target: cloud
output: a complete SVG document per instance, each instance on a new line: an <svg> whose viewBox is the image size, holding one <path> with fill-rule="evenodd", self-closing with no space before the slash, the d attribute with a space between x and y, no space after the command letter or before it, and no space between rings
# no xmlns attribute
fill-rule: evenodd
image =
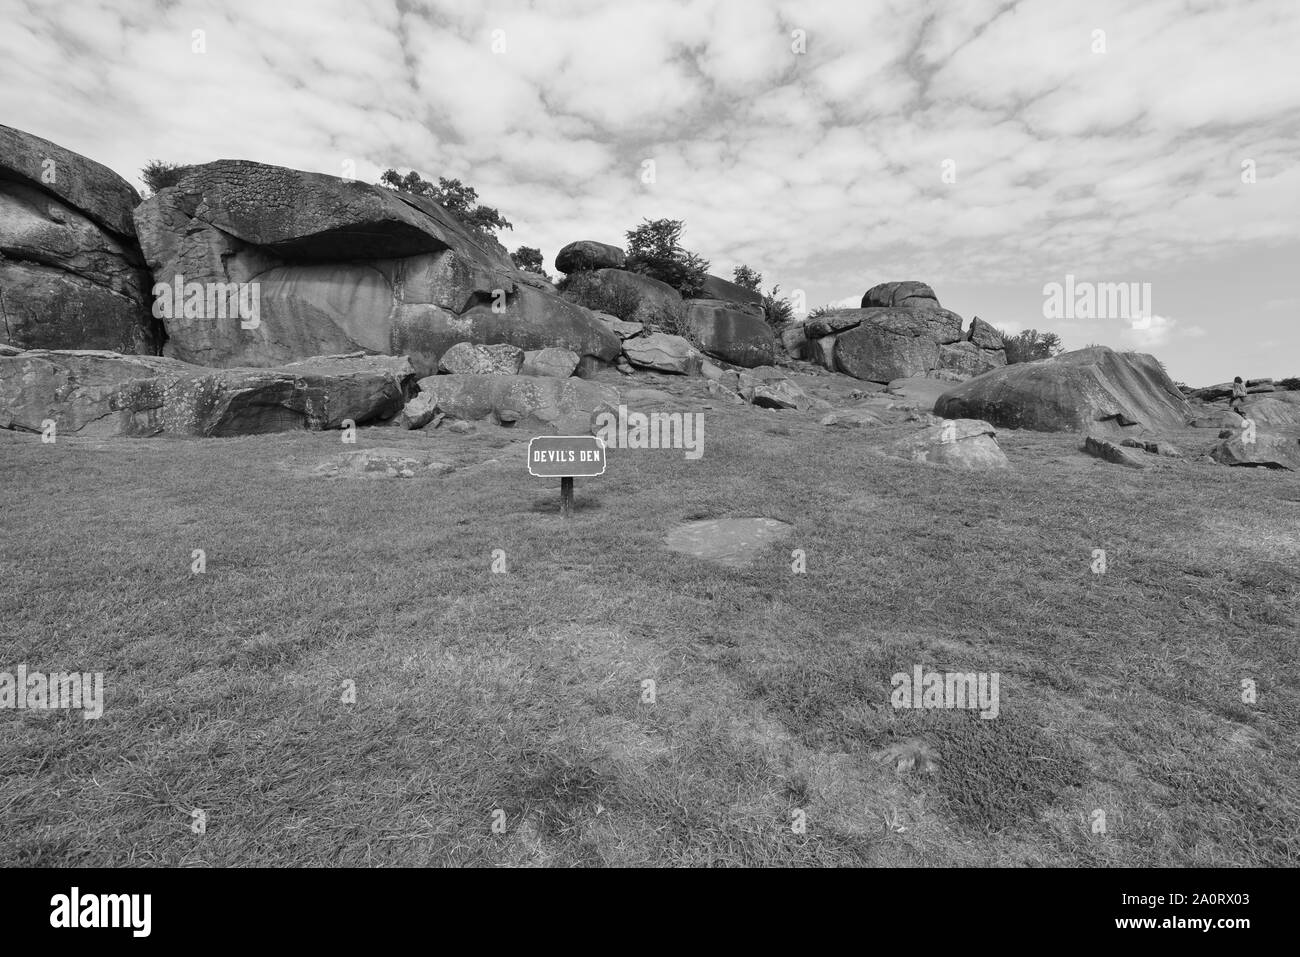
<svg viewBox="0 0 1300 957"><path fill-rule="evenodd" d="M1120 334L1121 341L1127 345L1145 349L1162 346L1170 340L1178 326L1178 321L1174 318L1155 314L1148 316L1125 320L1128 324Z"/></svg>
<svg viewBox="0 0 1300 957"><path fill-rule="evenodd" d="M176 0L145 10L102 0L9 0L16 8L0 36L0 117L114 167L133 181L149 158L191 163L236 156L338 174L350 163L369 181L389 166L460 178L517 226L504 241L540 247L548 257L576 238L616 242L643 217L684 219L688 243L725 273L742 261L813 303L852 300L880 280L922 278L941 290L949 283L1041 287L1044 276L1212 270L1227 250L1274 250L1300 242L1300 90L1291 65L1300 42L1300 18L1289 0L1256 3L1102 0L1085 8L1043 0L856 4L826 0L649 0L632 5L582 0L469 4L422 0L240 0L222 5ZM1143 347L1169 341L1178 323L1164 318L1123 335ZM1294 299L1278 294L1266 308L1291 310ZM646 159L656 164L653 184L640 178ZM195 30L204 30L205 52L194 52Z"/></svg>

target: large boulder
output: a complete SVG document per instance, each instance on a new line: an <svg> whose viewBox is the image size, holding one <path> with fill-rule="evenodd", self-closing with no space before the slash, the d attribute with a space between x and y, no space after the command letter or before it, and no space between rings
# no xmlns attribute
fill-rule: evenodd
<svg viewBox="0 0 1300 957"><path fill-rule="evenodd" d="M555 257L556 268L565 274L607 268L623 268L626 258L624 250L618 247L589 240L580 240L564 246Z"/></svg>
<svg viewBox="0 0 1300 957"><path fill-rule="evenodd" d="M140 197L127 182L103 166L40 137L0 125L0 338L20 348L85 349L156 355L162 346L162 329L150 312L150 278L136 240L131 213Z"/></svg>
<svg viewBox="0 0 1300 957"><path fill-rule="evenodd" d="M329 176L244 161L224 160L188 168L177 184L160 191L136 209L135 219L145 256L158 282L212 286L243 283L256 292L258 321L205 309L167 309L162 317L168 333L167 355L206 365L267 367L326 351L409 355L418 372L433 373L439 357L457 342L506 343L528 350L557 346L611 361L618 353L618 340L586 311L564 301L540 277L517 270L499 243L470 232L446 210L428 198Z"/></svg>
<svg viewBox="0 0 1300 957"><path fill-rule="evenodd" d="M996 432L988 422L959 418L930 426L894 442L886 449L890 455L915 461L970 470L983 470L1009 468L1011 464L995 440Z"/></svg>
<svg viewBox="0 0 1300 957"><path fill-rule="evenodd" d="M510 344L498 344L487 346L464 342L454 345L443 354L438 363L438 371L449 374L498 374L511 375L519 373L524 362L524 351Z"/></svg>
<svg viewBox="0 0 1300 957"><path fill-rule="evenodd" d="M500 425L520 427L528 431L555 434L587 434L593 431L596 416L603 412L617 412L620 392L614 387L575 378L560 378L543 376L450 375L429 377L419 380L420 394L411 402L420 406L406 417L417 423L426 413L471 421L484 420Z"/></svg>
<svg viewBox="0 0 1300 957"><path fill-rule="evenodd" d="M861 322L837 336L834 351L835 369L857 378L881 383L900 378L924 375L939 366L940 347L961 340L962 317L943 309L923 310L904 308L869 308L855 311L861 314Z"/></svg>
<svg viewBox="0 0 1300 957"><path fill-rule="evenodd" d="M728 374L735 375L735 391L746 401L758 407L804 411L812 408L817 404L816 400L788 378L782 370L769 366ZM728 378L724 377L722 385L730 385Z"/></svg>
<svg viewBox="0 0 1300 957"><path fill-rule="evenodd" d="M140 201L139 193L124 179L106 167L43 138L0 124L0 178L26 182L59 199L63 205L79 211L110 233L121 236L134 236L133 212Z"/></svg>
<svg viewBox="0 0 1300 957"><path fill-rule="evenodd" d="M393 417L401 409L416 377L405 357L351 355L316 357L275 369L216 369L199 367L166 357L125 355L101 351L32 351L0 355L0 428L39 432L47 419L56 422L57 433L100 436L173 434L203 436L235 436L303 429L317 430L341 427L347 419L356 424Z"/></svg>
<svg viewBox="0 0 1300 957"><path fill-rule="evenodd" d="M783 328L779 334L782 349L789 358L796 359L804 359L808 358L811 345L807 335L807 329L805 323L793 322Z"/></svg>
<svg viewBox="0 0 1300 957"><path fill-rule="evenodd" d="M812 340L836 335L860 325L868 315L863 309L844 308L825 311L807 320L805 324L807 337Z"/></svg>
<svg viewBox="0 0 1300 957"><path fill-rule="evenodd" d="M935 309L940 305L932 288L924 283L915 281L881 283L871 288L864 295L860 303L863 308L876 307L889 307Z"/></svg>
<svg viewBox="0 0 1300 957"><path fill-rule="evenodd" d="M623 344L623 352L632 365L674 374L689 374L702 366L700 353L683 337L662 333L655 333L626 340Z"/></svg>
<svg viewBox="0 0 1300 957"><path fill-rule="evenodd" d="M624 321L613 315L599 311L594 311L595 318L616 335L621 341L643 334L645 327L644 323Z"/></svg>
<svg viewBox="0 0 1300 957"><path fill-rule="evenodd" d="M571 351L554 348L546 349L527 353L519 375L548 376L563 378L573 375L579 364L579 356Z"/></svg>
<svg viewBox="0 0 1300 957"><path fill-rule="evenodd" d="M687 326L703 352L742 367L754 367L772 363L774 356L774 338L771 328L763 319L751 313L735 309L729 302L718 300L690 300L685 303Z"/></svg>
<svg viewBox="0 0 1300 957"><path fill-rule="evenodd" d="M950 371L964 378L976 377L1006 364L1005 353L1001 350L984 350L969 340L940 346L937 369Z"/></svg>
<svg viewBox="0 0 1300 957"><path fill-rule="evenodd" d="M634 322L667 324L670 319L674 321L684 313L681 294L670 285L642 274L625 270L607 268L578 273L571 277L562 294L567 299L589 309L613 313L625 321Z"/></svg>
<svg viewBox="0 0 1300 957"><path fill-rule="evenodd" d="M1232 398L1233 382L1227 382L1192 390L1190 397L1206 401L1212 401ZM1276 388L1273 379L1269 378L1243 380L1248 394L1273 393Z"/></svg>
<svg viewBox="0 0 1300 957"><path fill-rule="evenodd" d="M716 300L730 303L741 310L761 317L763 310L763 298L762 294L716 276L706 275L699 295L699 299Z"/></svg>
<svg viewBox="0 0 1300 957"><path fill-rule="evenodd" d="M835 370L834 355L835 335L825 335L815 338L810 338L807 350L808 358L812 361L829 370Z"/></svg>
<svg viewBox="0 0 1300 957"><path fill-rule="evenodd" d="M1000 333L990 324L977 316L972 319L971 327L967 335L967 340L983 350L998 351L1004 351L1005 343ZM1001 364L1005 364L1005 355L1004 360Z"/></svg>
<svg viewBox="0 0 1300 957"><path fill-rule="evenodd" d="M1275 432L1290 432L1300 430L1300 405L1270 397L1249 400L1244 406L1244 415L1259 426Z"/></svg>
<svg viewBox="0 0 1300 957"><path fill-rule="evenodd" d="M936 401L935 414L951 418L980 418L1000 427L1046 431L1091 432L1099 428L1122 432L1124 428L1139 425L1150 431L1183 428L1190 416L1189 404L1153 356L1134 353L1118 353L1106 347L1091 347L1044 360L1001 367L949 390Z"/></svg>
<svg viewBox="0 0 1300 957"><path fill-rule="evenodd" d="M1226 439L1212 450L1211 456L1218 463L1233 466L1259 467L1300 471L1300 439L1294 436L1258 432L1251 437L1244 432Z"/></svg>

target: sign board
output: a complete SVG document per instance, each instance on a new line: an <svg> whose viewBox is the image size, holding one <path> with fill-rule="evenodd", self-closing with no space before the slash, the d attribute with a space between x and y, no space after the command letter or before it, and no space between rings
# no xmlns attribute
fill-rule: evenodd
<svg viewBox="0 0 1300 957"><path fill-rule="evenodd" d="M528 471L531 476L548 478L591 477L603 475L606 468L606 450L603 440L595 436L585 435L581 436L539 436L531 439L528 448Z"/></svg>

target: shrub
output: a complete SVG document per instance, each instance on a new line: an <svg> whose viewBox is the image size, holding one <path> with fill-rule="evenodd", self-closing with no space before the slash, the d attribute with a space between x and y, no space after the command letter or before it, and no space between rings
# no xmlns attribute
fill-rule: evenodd
<svg viewBox="0 0 1300 957"><path fill-rule="evenodd" d="M815 308L808 313L807 320L815 319L827 313L834 311L840 307L834 306L830 304L825 304Z"/></svg>
<svg viewBox="0 0 1300 957"><path fill-rule="evenodd" d="M666 333L680 336L697 345L696 338L686 322L686 308L683 302L670 302L658 302L645 321L658 326Z"/></svg>
<svg viewBox="0 0 1300 957"><path fill-rule="evenodd" d="M763 312L765 321L775 330L779 330L791 322L794 317L793 305L787 297L778 297L780 286L776 284L763 298Z"/></svg>
<svg viewBox="0 0 1300 957"><path fill-rule="evenodd" d="M543 257L539 248L520 246L514 252L510 253L511 260L520 270L536 274L550 281L550 277L543 267Z"/></svg>
<svg viewBox="0 0 1300 957"><path fill-rule="evenodd" d="M441 205L472 232L481 236L494 239L498 229L513 229L512 225L501 216L497 209L479 204L477 190L456 179L439 178L437 185L423 179L418 172L412 170L403 176L390 167L382 175L379 185L399 191L429 198Z"/></svg>
<svg viewBox="0 0 1300 957"><path fill-rule="evenodd" d="M733 283L752 292L761 292L762 275L744 264L733 268Z"/></svg>
<svg viewBox="0 0 1300 957"><path fill-rule="evenodd" d="M1300 391L1300 377L1289 377L1275 381L1275 387L1291 391Z"/></svg>
<svg viewBox="0 0 1300 957"><path fill-rule="evenodd" d="M610 283L604 283L591 272L580 272L566 275L556 285L564 299L593 310L608 313L626 321L640 321L635 317L642 298L633 289Z"/></svg>
<svg viewBox="0 0 1300 957"><path fill-rule="evenodd" d="M156 193L165 188L175 185L190 167L185 165L170 163L159 160L152 160L141 170L141 176L149 194Z"/></svg>
<svg viewBox="0 0 1300 957"><path fill-rule="evenodd" d="M999 333L1003 339L1006 350L1007 363L1012 364L1035 361L1052 357L1064 350L1058 334L1050 332L1041 333L1034 329L1025 330L1015 336L999 329Z"/></svg>
<svg viewBox="0 0 1300 957"><path fill-rule="evenodd" d="M646 220L640 226L627 232L628 243L626 269L646 275L670 285L686 298L696 298L702 290L710 263L680 246L679 239L684 222L670 219Z"/></svg>

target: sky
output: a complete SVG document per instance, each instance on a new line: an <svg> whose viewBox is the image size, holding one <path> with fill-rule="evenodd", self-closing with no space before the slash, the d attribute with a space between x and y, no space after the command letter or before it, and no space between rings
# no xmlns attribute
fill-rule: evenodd
<svg viewBox="0 0 1300 957"><path fill-rule="evenodd" d="M562 245L581 238L617 244L645 217L684 220L683 242L726 277L743 262L807 306L857 304L866 288L892 279L928 281L945 307L1013 332L1029 328L1057 332L1069 349L1096 343L1154 353L1177 380L1198 386L1243 377L1300 376L1300 66L1300 6L1295 0L931 2L737 0L512 2L385 0L259 0L255 2L0 0L0 122L43 136L113 168L140 188L139 170L151 159L189 164L235 157L375 181L386 167L462 179L515 225L500 236L507 247L538 246L549 268ZM1046 288L1134 282L1148 308L1048 315Z"/></svg>

